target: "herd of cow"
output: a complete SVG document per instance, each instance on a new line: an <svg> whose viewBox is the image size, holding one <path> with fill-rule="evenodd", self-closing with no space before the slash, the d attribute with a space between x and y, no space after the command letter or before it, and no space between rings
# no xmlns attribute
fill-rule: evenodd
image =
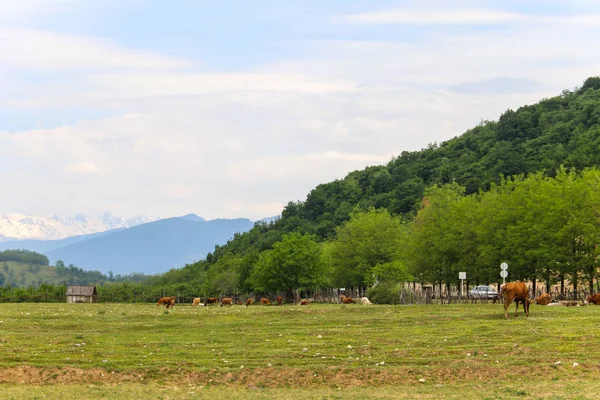
<svg viewBox="0 0 600 400"><path fill-rule="evenodd" d="M505 318L508 319L508 308L513 301L516 303L515 316L517 315L519 303L522 303L526 316L529 316L529 309L530 303L529 290L526 284L522 282L510 282L502 285L499 292L498 297L503 300L505 312ZM578 302L562 301L553 303L550 294L542 294L534 300L535 304L553 306L574 306L579 305ZM175 304L175 296L163 297L158 300L157 306L164 305L167 309L172 308ZM585 303L590 304L600 305L600 293L588 296ZM358 301L353 298L341 295L339 299L341 304L353 304ZM228 305L230 306L234 304L234 300L230 297L224 297L220 301L220 306ZM217 297L209 297L204 304L204 306L211 304L218 305L220 300ZM260 299L261 305L271 305L271 301L268 298L264 297ZM370 305L372 304L367 297L362 297L359 302L364 305ZM194 298L191 306L199 306L201 303L201 298ZM276 300L277 305L281 306L283 303L283 298L277 295ZM254 303L254 299L248 298L245 304L248 307ZM303 299L299 304L304 307L309 304L309 300ZM238 301L237 305L244 305Z"/></svg>
<svg viewBox="0 0 600 400"><path fill-rule="evenodd" d="M504 301L505 317L508 320L508 308L513 300L516 304L515 315L516 317L518 311L519 303L523 304L524 311L527 317L529 314L529 307L530 303L528 286L522 282L510 282L502 285L498 296ZM552 302L552 297L546 293L535 298L534 302L539 305L556 306L576 306L581 305L576 301L568 301ZM591 304L600 305L600 293L586 297L585 304Z"/></svg>
<svg viewBox="0 0 600 400"><path fill-rule="evenodd" d="M220 306L228 305L230 306L234 304L233 298L229 297L225 297L220 300L216 297L208 297L203 305L206 306L210 304L216 305L220 303ZM157 306L163 305L168 309L172 308L175 303L175 296L171 296L169 297L163 297L158 300ZM353 298L342 295L340 297L340 303L345 304L354 304L358 301ZM364 305L372 305L372 304L367 297L362 297L359 302ZM270 299L264 297L259 300L262 305L271 305ZM192 306L198 306L202 304L200 298L194 298L192 302ZM254 298L248 298L245 303L246 307L254 304ZM277 295L276 300L277 305L280 306L283 304L283 298ZM299 302L299 305L304 306L309 305L309 300L304 299ZM245 305L241 302L237 302L238 305Z"/></svg>

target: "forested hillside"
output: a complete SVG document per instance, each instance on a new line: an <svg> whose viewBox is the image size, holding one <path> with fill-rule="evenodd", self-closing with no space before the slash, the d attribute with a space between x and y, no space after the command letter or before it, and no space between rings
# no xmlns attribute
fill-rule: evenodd
<svg viewBox="0 0 600 400"><path fill-rule="evenodd" d="M266 289L256 282L255 268L264 264L264 254L271 253L276 243L285 243L292 232L310 236L315 242L335 241L337 229L349 221L352 213L373 208L387 210L392 217L397 216L404 220L412 220L421 207L425 190L430 187L453 183L461 187L465 195L489 190L491 186L500 183L503 176L540 172L550 177L555 176L561 165L568 169L580 169L600 165L600 76L587 79L581 87L573 91L564 90L560 95L515 110L508 110L496 121L484 122L459 136L440 144L431 144L424 150L413 152L403 152L384 166L375 166L349 173L344 179L320 185L310 192L305 201L290 202L285 208L280 219L270 224L258 223L249 232L237 235L224 246L218 246L205 260L168 273L152 281L156 284L171 284L182 282L200 287L205 291L213 293Z"/></svg>
<svg viewBox="0 0 600 400"><path fill-rule="evenodd" d="M104 275L100 272L94 270L90 271L77 267L72 264L66 266L62 261L58 261L55 266L50 266L47 258L45 255L26 250L6 250L0 252L0 286L13 287L38 287L45 284L99 284L111 282L140 282L147 277L141 274L135 274L123 276Z"/></svg>

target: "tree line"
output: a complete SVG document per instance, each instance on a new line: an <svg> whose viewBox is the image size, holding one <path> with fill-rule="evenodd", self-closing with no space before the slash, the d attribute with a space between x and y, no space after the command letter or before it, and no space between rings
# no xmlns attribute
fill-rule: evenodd
<svg viewBox="0 0 600 400"><path fill-rule="evenodd" d="M25 264L38 265L49 265L49 260L45 255L35 252L27 250L6 250L4 251L0 251L0 262L9 261L13 261L20 262Z"/></svg>

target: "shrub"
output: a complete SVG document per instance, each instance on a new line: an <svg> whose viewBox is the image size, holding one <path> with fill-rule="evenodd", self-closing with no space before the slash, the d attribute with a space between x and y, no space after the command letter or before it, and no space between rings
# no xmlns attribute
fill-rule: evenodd
<svg viewBox="0 0 600 400"><path fill-rule="evenodd" d="M366 295L370 301L376 304L400 304L400 293L402 289L400 285L396 283L388 283L380 283L373 287L367 290Z"/></svg>

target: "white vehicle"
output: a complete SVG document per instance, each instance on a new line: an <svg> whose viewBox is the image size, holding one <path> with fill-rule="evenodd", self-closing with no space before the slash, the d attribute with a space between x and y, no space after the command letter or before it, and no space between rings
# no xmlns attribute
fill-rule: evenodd
<svg viewBox="0 0 600 400"><path fill-rule="evenodd" d="M489 286L476 286L476 287L472 289L469 293L471 298L486 299L493 299L498 297L498 292L493 288Z"/></svg>

